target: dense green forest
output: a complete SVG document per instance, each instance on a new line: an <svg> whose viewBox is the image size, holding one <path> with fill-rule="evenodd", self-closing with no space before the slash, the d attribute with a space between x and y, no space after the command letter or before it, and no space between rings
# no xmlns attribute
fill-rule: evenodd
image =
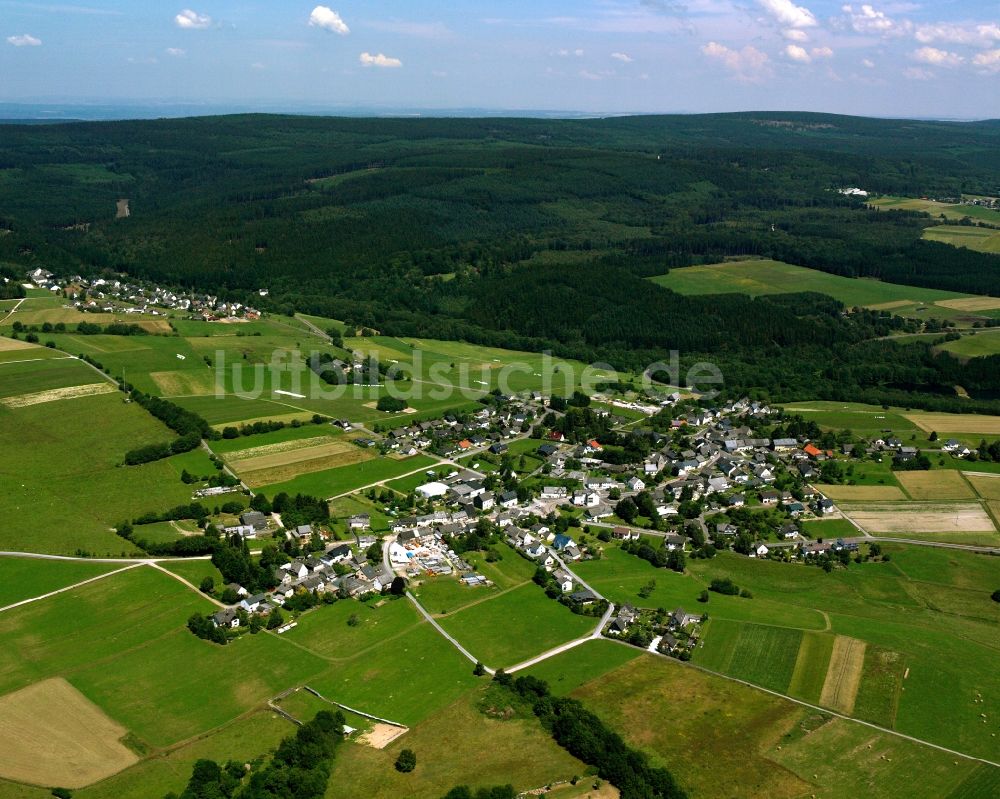
<svg viewBox="0 0 1000 799"><path fill-rule="evenodd" d="M685 364L710 359L721 365L728 389L782 400L819 396L986 410L1000 397L999 363L985 358L965 365L918 342L904 347L880 340L902 324L885 313L849 312L820 295L683 297L644 279L667 270L742 255L769 257L829 272L969 293L1000 295L1000 257L921 240L924 228L940 221L910 212L878 211L835 190L845 186L902 195L1000 194L1000 124L876 120L825 115L743 114L574 120L504 119L357 119L251 116L0 127L0 269L44 267L62 274L114 271L221 294L276 310L314 313L393 334L460 339L640 367L678 349ZM131 217L115 219L118 198L130 199ZM966 388L973 400L958 402L954 386Z"/></svg>

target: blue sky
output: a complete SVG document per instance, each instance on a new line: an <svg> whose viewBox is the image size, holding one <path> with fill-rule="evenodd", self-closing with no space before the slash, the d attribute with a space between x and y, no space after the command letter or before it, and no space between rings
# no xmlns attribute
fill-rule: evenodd
<svg viewBox="0 0 1000 799"><path fill-rule="evenodd" d="M210 103L333 109L337 107L529 109L598 112L685 112L766 109L818 110L869 115L973 118L1000 117L1000 2L976 0L868 3L795 0L506 0L499 2L420 0L328 0L329 4L291 0L236 2L225 0L99 0L59 3L42 0L0 0L0 101L138 101Z"/></svg>

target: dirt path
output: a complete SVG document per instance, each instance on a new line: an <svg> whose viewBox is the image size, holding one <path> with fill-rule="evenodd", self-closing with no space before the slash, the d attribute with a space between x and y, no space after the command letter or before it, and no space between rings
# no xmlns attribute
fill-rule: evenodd
<svg viewBox="0 0 1000 799"><path fill-rule="evenodd" d="M0 608L0 613L10 610L72 590L97 581L135 568L142 565L142 562L136 562L122 568L110 571L105 573L41 595L22 600Z"/></svg>

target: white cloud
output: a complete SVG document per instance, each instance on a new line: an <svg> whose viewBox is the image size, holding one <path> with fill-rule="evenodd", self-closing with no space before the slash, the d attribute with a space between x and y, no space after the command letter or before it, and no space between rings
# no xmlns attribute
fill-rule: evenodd
<svg viewBox="0 0 1000 799"><path fill-rule="evenodd" d="M563 48L558 50L557 50L555 54L560 57L570 57L568 56L582 57L584 54L584 50L579 48L571 50Z"/></svg>
<svg viewBox="0 0 1000 799"><path fill-rule="evenodd" d="M876 65L874 61L870 59L866 58L861 61L863 66L869 69L873 69Z"/></svg>
<svg viewBox="0 0 1000 799"><path fill-rule="evenodd" d="M787 28L781 34L788 40L801 43L808 41L809 37L808 33L804 30L793 28Z"/></svg>
<svg viewBox="0 0 1000 799"><path fill-rule="evenodd" d="M887 36L904 34L910 30L912 26L908 20L898 23L887 15L884 11L879 10L868 4L863 4L856 8L850 4L842 6L842 11L848 16L848 25L857 33Z"/></svg>
<svg viewBox="0 0 1000 799"><path fill-rule="evenodd" d="M978 67L990 72L1000 72L1000 49L995 49L977 54L973 59L973 64Z"/></svg>
<svg viewBox="0 0 1000 799"><path fill-rule="evenodd" d="M913 80L919 80L924 81L933 79L936 75L929 70L918 67L911 67L903 70L904 77Z"/></svg>
<svg viewBox="0 0 1000 799"><path fill-rule="evenodd" d="M920 25L914 35L919 42L927 44L938 42L954 44L965 44L986 47L991 47L994 42L1000 41L1000 25L994 23L966 25L943 23Z"/></svg>
<svg viewBox="0 0 1000 799"><path fill-rule="evenodd" d="M620 61L625 63L629 63L633 62L633 58L627 54L622 52L615 52L611 54L612 58Z"/></svg>
<svg viewBox="0 0 1000 799"><path fill-rule="evenodd" d="M916 50L912 53L912 57L919 62L935 66L954 67L959 65L964 61L963 57L955 53L928 46L926 46Z"/></svg>
<svg viewBox="0 0 1000 799"><path fill-rule="evenodd" d="M204 29L210 27L212 23L212 19L207 15L200 14L190 9L184 9L175 16L175 24L182 29Z"/></svg>
<svg viewBox="0 0 1000 799"><path fill-rule="evenodd" d="M24 34L22 35L14 35L7 37L6 41L10 44L16 47L23 47L27 46L34 47L41 46L42 42L41 40L29 34Z"/></svg>
<svg viewBox="0 0 1000 799"><path fill-rule="evenodd" d="M718 61L739 80L746 82L759 82L771 74L770 60L767 54L750 45L746 46L740 50L733 50L712 40L700 49L706 57Z"/></svg>
<svg viewBox="0 0 1000 799"><path fill-rule="evenodd" d="M787 28L795 29L813 27L818 24L814 14L807 8L795 5L791 0L758 0L759 4L779 23Z"/></svg>
<svg viewBox="0 0 1000 799"><path fill-rule="evenodd" d="M789 44L784 49L785 55L792 60L802 63L808 63L812 60L807 50L799 45L793 44Z"/></svg>
<svg viewBox="0 0 1000 799"><path fill-rule="evenodd" d="M343 35L350 33L350 29L337 12L326 6L318 5L312 11L309 18L308 26L318 27L328 31Z"/></svg>
<svg viewBox="0 0 1000 799"><path fill-rule="evenodd" d="M186 51L182 48L170 47L171 48L166 48L165 53L173 57L182 57L186 55Z"/></svg>
<svg viewBox="0 0 1000 799"><path fill-rule="evenodd" d="M816 47L811 50L811 54L813 58L832 58L835 52L829 47L823 46L821 47Z"/></svg>
<svg viewBox="0 0 1000 799"><path fill-rule="evenodd" d="M381 53L374 55L364 51L359 57L360 64L366 67L393 68L397 68L402 66L402 62L397 58L389 57Z"/></svg>

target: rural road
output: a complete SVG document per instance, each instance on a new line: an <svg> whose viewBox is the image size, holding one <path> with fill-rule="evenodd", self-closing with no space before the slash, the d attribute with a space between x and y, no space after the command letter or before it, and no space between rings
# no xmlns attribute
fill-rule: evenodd
<svg viewBox="0 0 1000 799"><path fill-rule="evenodd" d="M473 664L481 662L467 650L453 637L441 627L439 623L429 614L412 594L408 590L405 595L414 605L423 617L447 640ZM485 666L486 673L494 674L495 670Z"/></svg>
<svg viewBox="0 0 1000 799"><path fill-rule="evenodd" d="M37 596L22 600L0 608L0 613L10 610L72 590L116 574L136 568L145 564L140 562L136 562L119 569L113 570L53 591Z"/></svg>

